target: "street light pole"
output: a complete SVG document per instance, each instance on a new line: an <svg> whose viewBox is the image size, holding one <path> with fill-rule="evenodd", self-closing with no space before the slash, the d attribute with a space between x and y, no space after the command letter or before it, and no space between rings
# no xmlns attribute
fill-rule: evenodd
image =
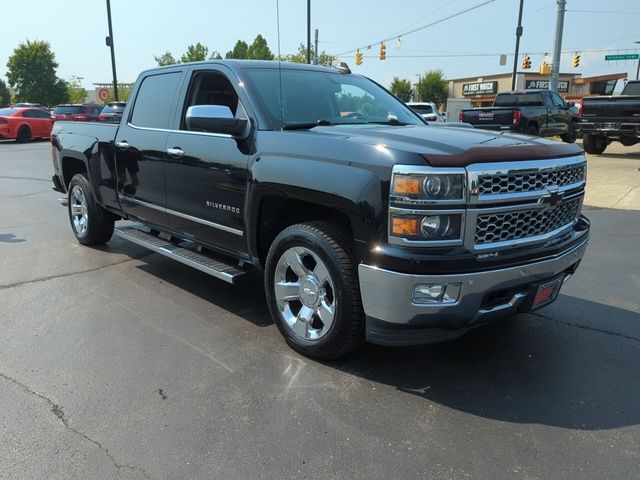
<svg viewBox="0 0 640 480"><path fill-rule="evenodd" d="M311 64L311 0L307 0L307 64Z"/></svg>
<svg viewBox="0 0 640 480"><path fill-rule="evenodd" d="M558 7L556 25L556 29L554 49L552 63L552 69L549 89L556 92L558 83L561 53L563 30L565 8L566 6L566 0L557 0Z"/></svg>
<svg viewBox="0 0 640 480"><path fill-rule="evenodd" d="M640 70L640 58L639 56L637 69L636 76L636 80L639 80ZM640 41L636 41L635 44L640 44Z"/></svg>
<svg viewBox="0 0 640 480"><path fill-rule="evenodd" d="M114 97L115 101L119 101L118 91L116 69L115 56L113 36L111 14L110 4L110 0L106 0L108 23L109 36L106 39L106 43L110 48L112 68L113 78Z"/></svg>
<svg viewBox="0 0 640 480"><path fill-rule="evenodd" d="M518 61L519 49L520 37L522 36L523 30L522 24L523 4L524 0L520 0L519 10L518 23L516 31L516 42L513 69L512 79L511 90L515 90L516 77L517 73L517 65Z"/></svg>

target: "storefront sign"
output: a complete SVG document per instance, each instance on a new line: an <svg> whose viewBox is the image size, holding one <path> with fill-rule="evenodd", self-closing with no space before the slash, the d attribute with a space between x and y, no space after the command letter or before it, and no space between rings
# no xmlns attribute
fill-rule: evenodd
<svg viewBox="0 0 640 480"><path fill-rule="evenodd" d="M492 81L490 82L483 82L471 83L463 84L463 90L462 92L464 96L484 94L493 94L497 93L497 89L498 81Z"/></svg>
<svg viewBox="0 0 640 480"><path fill-rule="evenodd" d="M526 89L549 89L549 80L526 80ZM570 81L564 80L559 80L558 85L557 92L568 92L570 83Z"/></svg>

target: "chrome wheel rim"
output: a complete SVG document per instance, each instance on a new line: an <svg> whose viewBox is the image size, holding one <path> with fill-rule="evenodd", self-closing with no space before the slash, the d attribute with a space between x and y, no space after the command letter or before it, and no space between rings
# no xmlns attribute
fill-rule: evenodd
<svg viewBox="0 0 640 480"><path fill-rule="evenodd" d="M78 235L83 235L87 232L88 216L87 204L84 191L77 185L72 188L70 196L70 213L74 229Z"/></svg>
<svg viewBox="0 0 640 480"><path fill-rule="evenodd" d="M292 247L285 251L280 257L276 266L274 277L274 292L280 316L287 326L297 337L309 341L317 341L324 337L331 328L335 319L337 303L333 281L325 263L313 252L309 249L304 247Z"/></svg>

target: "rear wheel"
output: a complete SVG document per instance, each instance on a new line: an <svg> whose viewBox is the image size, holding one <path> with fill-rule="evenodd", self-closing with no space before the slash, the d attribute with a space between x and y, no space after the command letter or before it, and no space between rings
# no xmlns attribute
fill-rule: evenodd
<svg viewBox="0 0 640 480"><path fill-rule="evenodd" d="M290 226L282 231L273 242L267 257L265 272L265 287L268 304L273 318L279 330L289 345L296 350L308 356L329 359L347 354L362 342L364 335L364 317L361 303L353 249L347 235L331 223L314 222Z"/></svg>
<svg viewBox="0 0 640 480"><path fill-rule="evenodd" d="M31 132L30 128L26 126L22 126L19 130L16 138L16 142L19 143L23 143L27 142L31 140Z"/></svg>
<svg viewBox="0 0 640 480"><path fill-rule="evenodd" d="M73 232L79 242L85 245L93 245L105 243L111 238L114 230L114 220L112 216L99 205L95 200L90 182L83 174L76 174L72 179L69 185L68 192L68 212Z"/></svg>
<svg viewBox="0 0 640 480"><path fill-rule="evenodd" d="M584 134L583 137L583 147L586 152L590 154L602 154L607 147L608 143L606 137L602 135Z"/></svg>
<svg viewBox="0 0 640 480"><path fill-rule="evenodd" d="M537 136L538 134L538 129L536 125L535 124L531 124L527 127L526 132L529 135Z"/></svg>

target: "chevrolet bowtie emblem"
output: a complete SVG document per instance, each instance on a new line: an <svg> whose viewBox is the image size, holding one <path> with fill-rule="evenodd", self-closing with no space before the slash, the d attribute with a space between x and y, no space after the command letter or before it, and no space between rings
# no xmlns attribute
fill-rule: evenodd
<svg viewBox="0 0 640 480"><path fill-rule="evenodd" d="M550 207L554 207L562 200L564 196L564 192L560 192L558 186L552 185L553 186L546 187L547 193L540 199L539 203L546 206Z"/></svg>

